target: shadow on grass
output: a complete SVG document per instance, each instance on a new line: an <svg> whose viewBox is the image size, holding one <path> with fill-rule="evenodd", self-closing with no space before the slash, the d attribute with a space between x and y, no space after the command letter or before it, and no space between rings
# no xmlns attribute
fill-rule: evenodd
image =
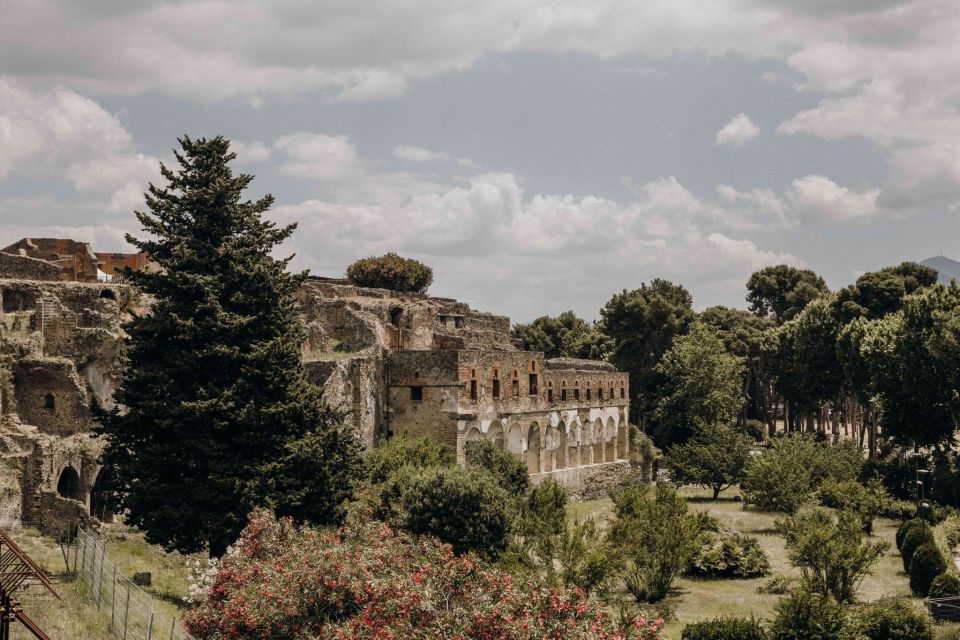
<svg viewBox="0 0 960 640"><path fill-rule="evenodd" d="M693 503L742 503L742 498L739 496L733 496L729 497L721 496L715 499L709 496L691 496L686 498L688 502Z"/></svg>

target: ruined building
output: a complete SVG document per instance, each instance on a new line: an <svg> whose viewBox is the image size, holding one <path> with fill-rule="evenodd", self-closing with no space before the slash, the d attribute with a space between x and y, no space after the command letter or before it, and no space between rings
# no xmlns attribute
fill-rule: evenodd
<svg viewBox="0 0 960 640"><path fill-rule="evenodd" d="M368 449L397 434L428 435L449 445L463 461L469 442L487 438L524 461L534 480L551 476L579 495L601 492L629 469L628 397L627 376L606 363L569 359L545 360L542 353L524 351L510 339L509 318L475 311L456 300L350 286L346 281L312 278L297 293L297 303L308 333L303 356L312 380L323 387L326 400L347 410L358 438ZM96 271L109 274L120 265L150 268L148 259L119 253L106 271L107 259L74 241L24 239L0 255L0 526L23 520L54 527L88 513L107 519L102 488L104 478L97 462L101 444L92 436L94 404L109 408L121 376L122 323L133 313L146 313L150 302L122 282L99 279Z"/></svg>

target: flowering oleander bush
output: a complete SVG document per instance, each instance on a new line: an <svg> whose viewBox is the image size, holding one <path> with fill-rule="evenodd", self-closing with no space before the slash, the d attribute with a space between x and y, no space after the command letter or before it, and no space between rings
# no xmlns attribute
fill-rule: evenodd
<svg viewBox="0 0 960 640"><path fill-rule="evenodd" d="M496 640L547 639L622 640L658 640L662 619L651 622L638 618L624 628L615 628L599 604L578 591L542 587L532 582L518 583L501 570L469 554L456 556L451 547L431 537L414 538L362 513L354 513L340 529L300 527L261 510L254 512L234 551L223 558L206 600L187 615L187 629L200 640L424 639L449 638Z"/></svg>

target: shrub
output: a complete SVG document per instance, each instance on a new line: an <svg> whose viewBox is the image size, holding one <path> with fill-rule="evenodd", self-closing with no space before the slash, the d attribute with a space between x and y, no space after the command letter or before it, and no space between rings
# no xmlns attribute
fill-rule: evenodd
<svg viewBox="0 0 960 640"><path fill-rule="evenodd" d="M750 578L768 575L770 568L770 563L757 538L741 534L735 534L719 537L712 537L709 544L704 546L693 558L688 572L695 576L715 578Z"/></svg>
<svg viewBox="0 0 960 640"><path fill-rule="evenodd" d="M517 496L525 495L530 485L529 474L525 464L517 459L507 451L499 447L491 440L485 439L477 442L468 443L466 451L466 460L469 465L478 467L486 470L498 478L504 488L510 493Z"/></svg>
<svg viewBox="0 0 960 640"><path fill-rule="evenodd" d="M827 479L822 483L818 492L819 499L822 505L840 510L848 509L856 513L860 518L867 533L872 533L874 519L885 514L888 510L892 500L882 483L877 479L871 479L864 485L855 480L838 481L833 479Z"/></svg>
<svg viewBox="0 0 960 640"><path fill-rule="evenodd" d="M456 465L456 455L452 449L429 437L416 437L400 436L392 439L368 452L364 460L368 479L375 484L383 483L394 473L404 467L423 468L435 466L451 467Z"/></svg>
<svg viewBox="0 0 960 640"><path fill-rule="evenodd" d="M335 640L371 640L375 638L435 638L441 629L443 637L471 640L494 638L501 640L526 640L530 638L570 638L574 640L657 640L660 623L635 620L623 630L613 625L604 614L603 607L577 590L546 588L534 582L514 581L498 567L486 563L471 554L456 556L450 547L428 536L418 540L356 511L343 527L335 530L295 527L290 520L277 520L261 509L253 514L234 551L224 556L207 599L186 615L187 630L199 640L311 639L320 637Z"/></svg>
<svg viewBox="0 0 960 640"><path fill-rule="evenodd" d="M813 593L799 588L779 600L775 606L775 616L770 626L770 640L837 640L849 638L849 631L843 606L831 597Z"/></svg>
<svg viewBox="0 0 960 640"><path fill-rule="evenodd" d="M909 581L911 591L918 597L926 597L935 578L947 570L947 565L942 553L934 543L925 543L916 549L910 562Z"/></svg>
<svg viewBox="0 0 960 640"><path fill-rule="evenodd" d="M404 528L414 533L433 535L452 546L456 552L474 551L487 555L495 555L505 548L515 508L510 497L491 474L481 469L432 467L408 476L400 492L400 522Z"/></svg>
<svg viewBox="0 0 960 640"><path fill-rule="evenodd" d="M346 278L356 286L388 289L396 291L402 291L425 292L432 282L433 278L433 272L431 268L416 260L401 257L395 253L388 253L382 256L360 259L350 265L346 271Z"/></svg>
<svg viewBox="0 0 960 640"><path fill-rule="evenodd" d="M793 566L798 567L808 588L823 595L829 595L841 602L851 602L859 584L869 572L871 567L883 554L889 546L885 541L872 542L864 539L864 533L858 517L850 511L839 512L836 517L830 512L817 509L776 522L777 529L784 536L789 561Z"/></svg>
<svg viewBox="0 0 960 640"><path fill-rule="evenodd" d="M766 640L767 635L760 622L752 618L721 617L710 620L692 623L685 626L681 635L681 640Z"/></svg>
<svg viewBox="0 0 960 640"><path fill-rule="evenodd" d="M618 564L618 560L610 550L606 541L593 519L577 521L562 530L558 538L556 554L560 581L566 588L578 587L586 593L604 593Z"/></svg>
<svg viewBox="0 0 960 640"><path fill-rule="evenodd" d="M775 574L761 586L757 587L756 592L763 594L767 594L782 595L788 593L794 584L794 580L783 574Z"/></svg>
<svg viewBox="0 0 960 640"><path fill-rule="evenodd" d="M855 612L852 626L856 633L867 640L933 640L933 632L930 620L926 613L917 610L907 598L899 597L891 597L879 600L864 606Z"/></svg>
<svg viewBox="0 0 960 640"><path fill-rule="evenodd" d="M688 512L687 503L674 488L664 484L657 484L655 496L650 496L646 487L632 487L614 497L615 518L611 524L609 538L614 544L618 545L622 560L621 577L627 589L637 602L658 602L666 596L676 576L687 567L691 557L698 549L705 520Z"/></svg>
<svg viewBox="0 0 960 640"><path fill-rule="evenodd" d="M960 640L960 624L948 624L940 623L935 626L934 636L935 640Z"/></svg>
<svg viewBox="0 0 960 640"><path fill-rule="evenodd" d="M896 549L901 550L904 538L909 530L915 527L923 527L927 525L922 520L915 518L902 522L899 526L896 532L895 537Z"/></svg>
<svg viewBox="0 0 960 640"><path fill-rule="evenodd" d="M904 536L900 550L904 571L909 573L911 563L913 555L917 548L928 543L935 544L935 540L931 529L925 522L918 526L911 527Z"/></svg>
<svg viewBox="0 0 960 640"><path fill-rule="evenodd" d="M756 442L761 442L767 439L767 426L763 421L752 419L748 419L745 424L744 431L749 436Z"/></svg>
<svg viewBox="0 0 960 640"><path fill-rule="evenodd" d="M946 571L935 578L930 587L928 595L929 598L943 598L960 596L960 575L952 571Z"/></svg>

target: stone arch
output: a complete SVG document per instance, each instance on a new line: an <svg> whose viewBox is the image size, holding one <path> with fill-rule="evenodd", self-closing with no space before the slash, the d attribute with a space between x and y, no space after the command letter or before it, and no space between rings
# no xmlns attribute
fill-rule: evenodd
<svg viewBox="0 0 960 640"><path fill-rule="evenodd" d="M558 439L557 429L549 424L545 429L542 449L541 468L542 472L550 472L554 470L555 466L556 450Z"/></svg>
<svg viewBox="0 0 960 640"><path fill-rule="evenodd" d="M592 441L592 425L589 423L581 427L579 440L580 446L580 464L585 465L594 464L594 459Z"/></svg>
<svg viewBox="0 0 960 640"><path fill-rule="evenodd" d="M493 441L493 442L498 449L505 449L505 442L503 429L501 424L499 421L495 421L488 427L487 434L487 438Z"/></svg>
<svg viewBox="0 0 960 640"><path fill-rule="evenodd" d="M526 461L529 474L536 474L541 472L541 442L540 427L538 423L534 422L528 427L527 439Z"/></svg>
<svg viewBox="0 0 960 640"><path fill-rule="evenodd" d="M108 468L102 467L98 473L92 487L90 497L90 514L105 523L109 523L113 521L113 514L109 507L111 474Z"/></svg>
<svg viewBox="0 0 960 640"><path fill-rule="evenodd" d="M519 423L514 422L510 427L508 434L508 450L519 460L523 460L523 447L524 435L523 430Z"/></svg>
<svg viewBox="0 0 960 640"><path fill-rule="evenodd" d="M72 466L68 465L62 470L58 480L57 489L57 493L65 498L69 498L85 502L84 492L82 488L79 474Z"/></svg>
<svg viewBox="0 0 960 640"><path fill-rule="evenodd" d="M603 425L600 419L598 418L592 423L591 434L591 439L593 450L593 463L599 463L604 462L603 437Z"/></svg>
<svg viewBox="0 0 960 640"><path fill-rule="evenodd" d="M617 437L617 455L618 459L628 459L629 455L629 428L626 421L621 421L618 426Z"/></svg>
<svg viewBox="0 0 960 640"><path fill-rule="evenodd" d="M484 438L480 431L476 426L471 426L464 435L463 446L464 455L469 456L472 448Z"/></svg>
<svg viewBox="0 0 960 640"><path fill-rule="evenodd" d="M568 439L566 423L560 421L557 427L557 438L555 456L555 469L559 470L567 467L567 441Z"/></svg>
<svg viewBox="0 0 960 640"><path fill-rule="evenodd" d="M616 451L617 432L616 423L613 417L608 417L605 425L603 437L605 448L605 459L608 463L617 460Z"/></svg>
<svg viewBox="0 0 960 640"><path fill-rule="evenodd" d="M99 298L102 299L116 300L116 294L113 290L108 288L103 288L99 293Z"/></svg>
<svg viewBox="0 0 960 640"><path fill-rule="evenodd" d="M582 465L580 453L580 428L575 422L571 422L568 429L567 442L567 466L573 468Z"/></svg>

